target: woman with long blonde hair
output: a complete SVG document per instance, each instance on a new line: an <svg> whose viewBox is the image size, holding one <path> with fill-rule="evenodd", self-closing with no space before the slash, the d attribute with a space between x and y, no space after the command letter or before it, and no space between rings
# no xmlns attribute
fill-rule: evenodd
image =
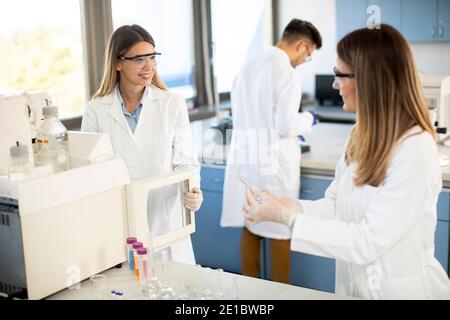
<svg viewBox="0 0 450 320"><path fill-rule="evenodd" d="M247 196L244 213L251 224L267 220L285 223L292 231L291 249L307 253L336 259L336 293L367 299L450 299L450 283L447 274L434 256L434 236L437 218L436 211L438 196L442 188L442 178L434 132L411 51L403 36L391 26L382 24L380 29L359 29L345 36L337 45L337 59L334 88L338 90L343 98L345 111L357 113L357 121L351 133L346 148L337 165L334 180L327 190L323 199L312 201L290 199L259 190L253 187L247 189Z"/></svg>
<svg viewBox="0 0 450 320"><path fill-rule="evenodd" d="M103 78L100 87L87 106L82 121L82 131L105 133L109 134L115 153L123 159L127 166L132 180L141 180L172 172L181 168L191 167L198 172L197 184L184 196L184 206L192 211L198 210L202 202L202 194L199 187L199 165L196 152L193 146L186 103L183 98L168 91L158 74L156 58L161 54L156 51L154 39L146 30L137 25L126 25L117 29L112 35L108 44ZM172 188L156 193L149 194L147 215L150 233L157 236L181 227L181 207L175 206L179 197L177 191ZM195 264L191 241L188 237L170 247L173 260L185 263Z"/></svg>

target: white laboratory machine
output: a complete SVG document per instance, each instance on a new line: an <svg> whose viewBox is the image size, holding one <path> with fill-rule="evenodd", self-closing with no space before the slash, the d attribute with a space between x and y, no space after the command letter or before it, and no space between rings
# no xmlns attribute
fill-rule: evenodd
<svg viewBox="0 0 450 320"><path fill-rule="evenodd" d="M0 135L3 139L0 139L0 175L6 175L9 162L9 148L18 141L22 145L28 146L29 152L29 160L31 164L34 164L32 145L32 140L36 138L39 129L43 121L42 108L52 101L47 93L24 93L19 95L4 96L0 95L0 107L2 118L0 128Z"/></svg>
<svg viewBox="0 0 450 320"><path fill-rule="evenodd" d="M5 110L15 118L0 118L0 133L8 133L9 142L2 141L0 148L0 211L0 296L10 298L41 299L69 287L76 289L77 283L127 260L125 243L128 236L134 236L145 242L149 238L147 211L149 192L170 187L178 189L173 206L180 214L180 226L165 233L152 236L154 247L161 248L177 241L196 231L193 213L182 207L183 188L188 188L194 172L188 170L175 172L143 181L130 181L128 171L123 161L114 155L108 136L103 134L69 132L70 153L72 169L54 174L35 168L33 178L25 181L10 181L3 174L8 165L5 148L9 148L12 141L19 141L23 144L30 143L32 135L29 112L23 113L24 107L28 103L25 97L6 98L0 97L0 111L4 114Z"/></svg>
<svg viewBox="0 0 450 320"><path fill-rule="evenodd" d="M440 135L440 139L444 140L450 136L450 75L432 75L420 74L420 78L423 90L433 123L438 126L436 126Z"/></svg>

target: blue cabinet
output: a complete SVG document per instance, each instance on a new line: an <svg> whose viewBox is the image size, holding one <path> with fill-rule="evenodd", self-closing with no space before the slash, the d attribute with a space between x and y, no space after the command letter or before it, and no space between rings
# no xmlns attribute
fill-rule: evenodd
<svg viewBox="0 0 450 320"><path fill-rule="evenodd" d="M450 0L403 0L403 13L402 11L403 21L402 26L404 35L408 41L450 41Z"/></svg>
<svg viewBox="0 0 450 320"><path fill-rule="evenodd" d="M441 192L438 199L437 210L437 219L443 221L449 222L450 220L450 195L449 191L445 191Z"/></svg>
<svg viewBox="0 0 450 320"><path fill-rule="evenodd" d="M447 272L450 274L449 265L449 249L450 235L449 231L450 219L450 194L446 190L440 193L438 201L437 210L437 223L435 235L435 256Z"/></svg>
<svg viewBox="0 0 450 320"><path fill-rule="evenodd" d="M450 41L450 0L336 0L337 38L339 40L349 32L359 28L366 27L368 23L373 22L374 11L370 10L371 5L379 6L380 22L389 24L393 26L401 32L407 41L413 42L424 41Z"/></svg>
<svg viewBox="0 0 450 320"><path fill-rule="evenodd" d="M450 41L450 0L439 0L438 3L438 35L440 40L445 41Z"/></svg>
<svg viewBox="0 0 450 320"><path fill-rule="evenodd" d="M444 268L447 273L449 273L449 222L439 221L438 220L435 235L435 256Z"/></svg>
<svg viewBox="0 0 450 320"><path fill-rule="evenodd" d="M201 208L196 214L196 232L191 236L197 265L198 264L214 268L221 268L226 271L241 274L240 255L240 241L242 232L242 228L222 228L220 225L220 220L222 208L222 204L224 172L224 168L215 168L203 167L201 173L202 180L201 184L204 200Z"/></svg>
<svg viewBox="0 0 450 320"><path fill-rule="evenodd" d="M300 186L300 199L307 200L317 200L323 198L326 190L329 186L332 181L333 177L326 178L315 176L302 176Z"/></svg>
<svg viewBox="0 0 450 320"><path fill-rule="evenodd" d="M438 40L437 20L438 4L437 0L409 0L403 4L403 35L410 41L429 41Z"/></svg>
<svg viewBox="0 0 450 320"><path fill-rule="evenodd" d="M349 32L358 29L366 27L367 23L367 19L366 10L367 8L365 0L336 0L336 8L337 30L337 39L339 40L343 37Z"/></svg>
<svg viewBox="0 0 450 320"><path fill-rule="evenodd" d="M291 255L291 283L297 285L308 288L330 292L335 292L335 260L327 258L311 255L293 251ZM315 200L323 198L326 190L332 181L331 178L312 177L302 176L301 180L300 199L309 200Z"/></svg>
<svg viewBox="0 0 450 320"><path fill-rule="evenodd" d="M339 40L348 33L354 30L367 27L368 24L383 23L389 24L395 27L396 29L401 30L402 26L402 0L336 0L337 37L338 41ZM372 10L372 6L377 6L377 10Z"/></svg>

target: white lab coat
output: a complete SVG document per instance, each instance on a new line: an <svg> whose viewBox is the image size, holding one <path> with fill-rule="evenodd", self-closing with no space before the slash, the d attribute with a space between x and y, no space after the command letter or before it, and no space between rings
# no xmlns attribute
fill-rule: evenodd
<svg viewBox="0 0 450 320"><path fill-rule="evenodd" d="M238 179L242 176L252 185L291 197L298 198L299 192L300 162L301 154L298 142L298 136L312 129L313 116L309 113L298 113L302 94L300 82L296 76L286 53L277 47L271 47L262 55L244 65L235 78L231 93L231 100L233 116L233 129L231 143L226 165L221 226L226 227L244 227L244 218L242 209L245 195L245 185ZM263 222L257 225L246 225L252 233L265 237L277 239L289 239L291 235L290 230L282 224L270 222ZM269 141L268 146L264 145L265 140Z"/></svg>
<svg viewBox="0 0 450 320"><path fill-rule="evenodd" d="M168 173L182 167L192 167L199 171L200 167L197 158L197 154L193 145L186 104L183 98L151 85L144 95L142 100L143 106L135 132L131 131L120 106L117 89L109 95L94 100L88 103L82 122L81 131L105 133L109 134L115 153L123 159L127 166L132 180L144 179ZM151 192L148 198L148 218L150 232L156 236L181 226L181 215L175 205L179 197L176 188L165 188L164 190ZM190 237L184 240L172 245L171 250L172 259L183 263L196 264ZM195 184L199 186L200 176Z"/></svg>
<svg viewBox="0 0 450 320"><path fill-rule="evenodd" d="M414 127L398 146L390 162L385 180L377 188L369 185L354 186L355 165L347 166L343 155L337 165L335 179L326 191L325 198L315 201L300 201L304 209L304 214L299 215L294 226L291 242L291 249L297 251L336 259L336 293L370 299L450 299L450 284L447 274L434 256L434 237L437 219L436 210L438 196L442 187L442 180L436 144L431 135L422 131L419 127Z"/></svg>

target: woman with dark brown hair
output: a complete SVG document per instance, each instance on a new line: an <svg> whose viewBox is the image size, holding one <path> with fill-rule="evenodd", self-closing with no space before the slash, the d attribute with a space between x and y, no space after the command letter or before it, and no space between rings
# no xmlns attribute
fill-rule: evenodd
<svg viewBox="0 0 450 320"><path fill-rule="evenodd" d="M297 200L272 194L252 187L247 189L247 197L244 211L249 222L276 221L286 224L292 231L291 249L307 253L336 259L336 293L368 299L450 299L450 284L447 274L434 256L434 235L436 227L436 209L438 196L442 188L442 179L434 133L410 48L401 34L391 26L383 24L380 29L359 29L345 36L338 44L334 88L338 90L343 98L345 111L357 113L357 122L352 131L344 153L337 164L335 178L327 190L324 198L316 201Z"/></svg>

